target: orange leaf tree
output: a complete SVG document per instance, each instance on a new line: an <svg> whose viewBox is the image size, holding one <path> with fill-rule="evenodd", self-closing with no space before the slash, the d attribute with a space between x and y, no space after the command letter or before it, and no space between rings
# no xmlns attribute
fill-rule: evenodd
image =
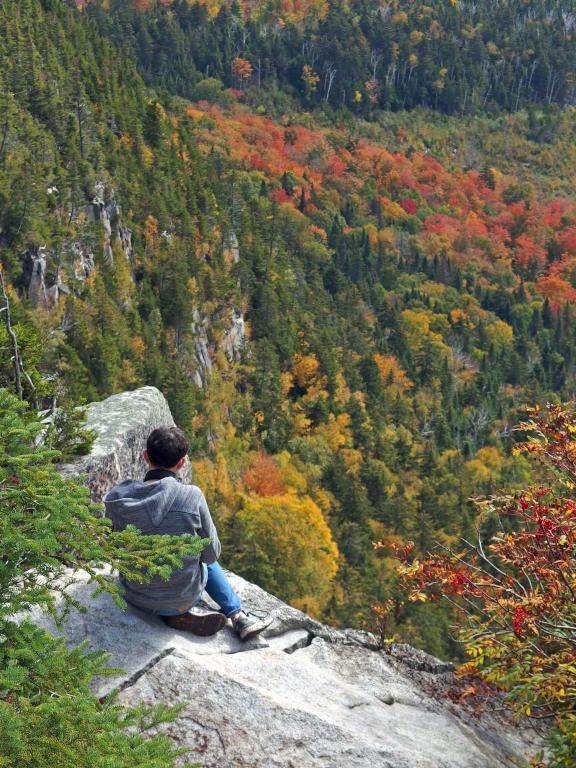
<svg viewBox="0 0 576 768"><path fill-rule="evenodd" d="M233 76L239 79L242 83L251 77L253 70L251 63L247 60L240 57L236 57L232 63L232 72Z"/></svg>
<svg viewBox="0 0 576 768"><path fill-rule="evenodd" d="M250 465L243 475L243 482L248 489L259 496L271 496L280 495L286 492L279 467L272 457L268 456L264 452L260 452L257 457Z"/></svg>

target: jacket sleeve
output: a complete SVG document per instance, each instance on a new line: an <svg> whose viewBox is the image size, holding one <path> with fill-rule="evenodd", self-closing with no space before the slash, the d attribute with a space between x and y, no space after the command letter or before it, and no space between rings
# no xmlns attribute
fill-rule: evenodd
<svg viewBox="0 0 576 768"><path fill-rule="evenodd" d="M216 528L214 524L204 495L201 492L198 507L200 518L201 527L197 534L202 538L207 538L211 539L211 543L203 551L200 557L200 561L209 565L219 559L221 551L221 546Z"/></svg>

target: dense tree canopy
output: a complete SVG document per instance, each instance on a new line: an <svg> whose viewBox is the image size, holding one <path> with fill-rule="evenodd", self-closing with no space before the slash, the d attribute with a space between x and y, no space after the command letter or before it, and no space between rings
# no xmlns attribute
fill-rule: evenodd
<svg viewBox="0 0 576 768"><path fill-rule="evenodd" d="M204 77L218 78L230 87L253 82L258 88L276 85L302 102L346 106L361 114L369 114L379 107L397 109L429 106L451 114L498 109L515 110L529 103L573 105L575 101L575 16L571 2L504 0L497 2L468 2L464 0L433 0L426 2L363 0L310 0L277 4L263 0L247 5L209 0L197 3L180 0L141 3L113 0L105 3L93 2L86 9L99 23L100 28L133 51L145 80L160 88L192 98L198 98L197 83Z"/></svg>

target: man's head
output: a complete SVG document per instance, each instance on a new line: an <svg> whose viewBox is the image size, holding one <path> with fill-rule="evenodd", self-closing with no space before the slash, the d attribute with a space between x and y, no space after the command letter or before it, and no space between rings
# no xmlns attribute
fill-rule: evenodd
<svg viewBox="0 0 576 768"><path fill-rule="evenodd" d="M176 427L163 427L154 430L148 437L146 449L144 453L144 458L152 467L172 470L177 472L183 467L189 447L189 443L183 431Z"/></svg>

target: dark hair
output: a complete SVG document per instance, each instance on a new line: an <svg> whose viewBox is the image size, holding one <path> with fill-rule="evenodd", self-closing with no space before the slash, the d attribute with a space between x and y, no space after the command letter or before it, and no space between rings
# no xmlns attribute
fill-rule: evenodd
<svg viewBox="0 0 576 768"><path fill-rule="evenodd" d="M175 426L173 427L164 427L156 429L149 435L146 446L150 462L157 467L170 468L176 465L180 459L186 455L189 449L189 442L182 430Z"/></svg>

